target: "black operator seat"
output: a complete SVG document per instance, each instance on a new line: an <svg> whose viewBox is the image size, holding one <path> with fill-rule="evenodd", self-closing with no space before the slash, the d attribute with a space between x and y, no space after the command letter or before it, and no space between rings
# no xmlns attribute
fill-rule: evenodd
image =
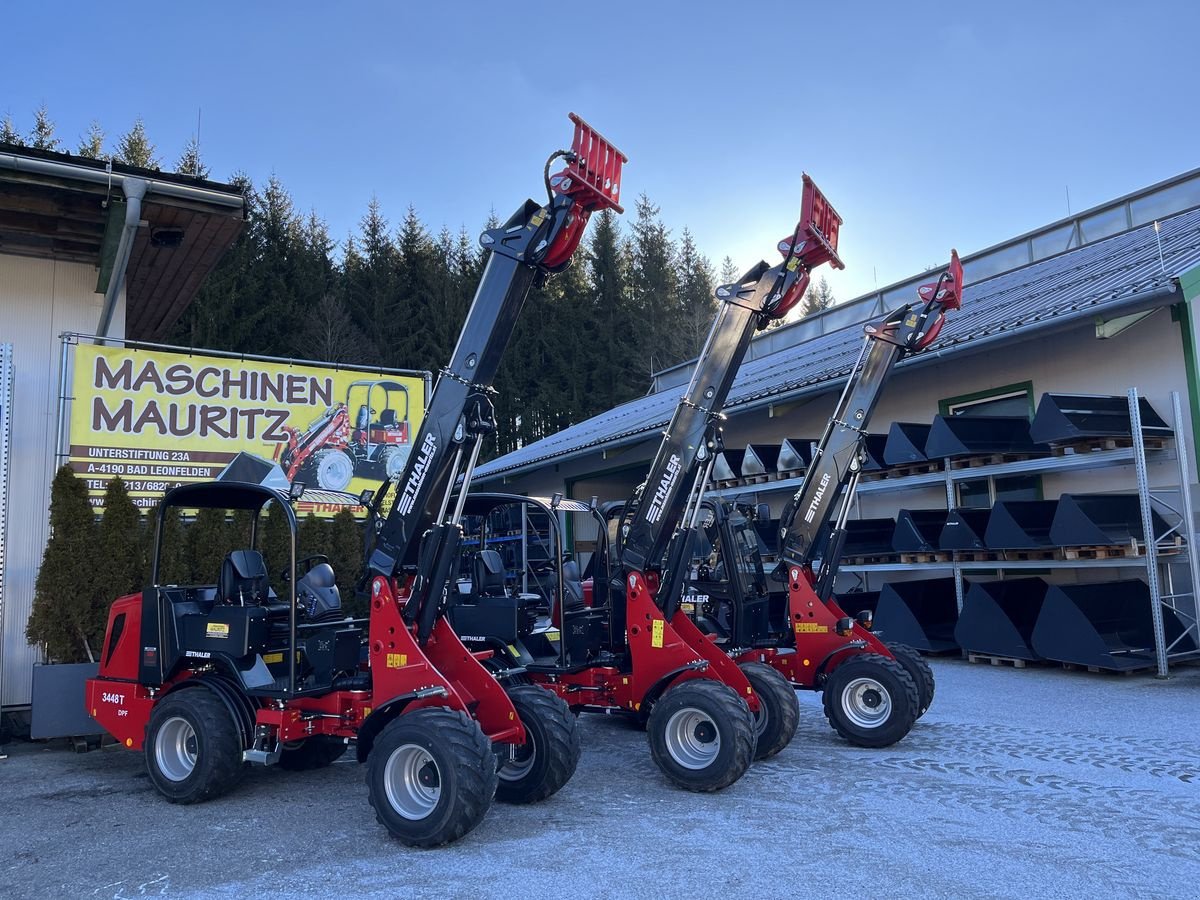
<svg viewBox="0 0 1200 900"><path fill-rule="evenodd" d="M584 591L578 562L573 559L562 562L563 596L563 607L565 611L570 612L584 608L585 604Z"/></svg>
<svg viewBox="0 0 1200 900"><path fill-rule="evenodd" d="M269 580L265 562L261 553L253 550L237 550L229 553L223 561L218 586L217 602L241 606L250 605L261 605L267 601L269 590Z"/></svg>
<svg viewBox="0 0 1200 900"><path fill-rule="evenodd" d="M389 408L385 408L380 413L378 424L382 427L387 428L394 428L397 424L397 419L396 410Z"/></svg>
<svg viewBox="0 0 1200 900"><path fill-rule="evenodd" d="M473 564L472 593L477 597L505 597L507 594L505 586L505 571L502 558L498 551L487 549L477 551L474 557Z"/></svg>

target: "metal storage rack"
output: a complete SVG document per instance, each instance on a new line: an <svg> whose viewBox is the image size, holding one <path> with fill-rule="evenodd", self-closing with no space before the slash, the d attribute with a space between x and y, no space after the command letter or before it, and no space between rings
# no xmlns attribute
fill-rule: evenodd
<svg viewBox="0 0 1200 900"><path fill-rule="evenodd" d="M1144 568L1151 599L1158 677L1167 677L1169 661L1195 657L1199 654L1175 652L1175 647L1189 634L1200 646L1200 625L1196 593L1200 568L1200 550L1196 545L1187 444L1178 392L1171 392L1174 449L1147 450L1143 441L1137 388L1127 391L1133 436L1132 447L1054 457L1029 459L968 468L954 468L944 459L941 471L859 483L858 495L944 486L947 509L955 507L955 485L961 481L1026 474L1046 474L1133 465L1144 534L1156 538L1145 542L1145 554L1135 557L1097 559L1008 561L1004 560L959 561L955 551L949 561L842 564L840 571L851 573L950 571L954 574L958 606L961 612L965 592L964 572L996 571L1002 578L1007 571L1035 570ZM717 496L796 490L803 481L802 476L761 484L712 490ZM1150 489L1148 473L1148 462L1168 462L1173 459L1178 463L1178 486ZM1154 535L1151 512L1153 502L1175 514L1180 521L1161 535ZM1184 625L1184 633L1169 645L1165 639L1162 606L1170 608ZM1163 540L1176 534L1184 538L1184 547L1165 551L1160 546ZM1163 500L1163 494L1179 495L1179 508Z"/></svg>

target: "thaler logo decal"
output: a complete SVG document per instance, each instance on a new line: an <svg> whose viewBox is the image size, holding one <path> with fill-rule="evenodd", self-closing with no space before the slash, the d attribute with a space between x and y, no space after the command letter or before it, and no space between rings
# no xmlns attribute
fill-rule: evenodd
<svg viewBox="0 0 1200 900"><path fill-rule="evenodd" d="M824 473L822 477L815 495L808 508L805 515L805 521L811 523L822 501L823 497L830 482L831 478L830 473Z"/></svg>
<svg viewBox="0 0 1200 900"><path fill-rule="evenodd" d="M419 456L413 467L412 473L405 485L397 504L398 510L401 515L407 515L412 509L419 491L426 476L434 454L437 449L437 438L431 433L426 435L422 443Z"/></svg>
<svg viewBox="0 0 1200 900"><path fill-rule="evenodd" d="M672 454L667 463L666 471L657 488L645 516L647 522L653 524L661 518L666 500L681 470L681 458L676 454Z"/></svg>

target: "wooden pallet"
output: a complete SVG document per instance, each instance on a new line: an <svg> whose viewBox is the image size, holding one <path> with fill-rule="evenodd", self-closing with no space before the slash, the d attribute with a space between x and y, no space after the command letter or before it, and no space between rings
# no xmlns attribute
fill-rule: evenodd
<svg viewBox="0 0 1200 900"><path fill-rule="evenodd" d="M1041 548L1036 549L1004 550L1000 555L1004 561L1045 561L1060 559L1059 548Z"/></svg>
<svg viewBox="0 0 1200 900"><path fill-rule="evenodd" d="M868 474L876 474L880 477L892 479L933 473L941 471L941 462L936 460L923 461L893 466L876 473L864 473L864 477Z"/></svg>
<svg viewBox="0 0 1200 900"><path fill-rule="evenodd" d="M999 555L997 552L988 550L964 550L962 551L955 551L955 559L964 562L983 562L998 561Z"/></svg>
<svg viewBox="0 0 1200 900"><path fill-rule="evenodd" d="M901 563L925 563L948 562L952 559L950 552L946 551L937 551L933 552L905 552L900 554L900 559Z"/></svg>
<svg viewBox="0 0 1200 900"><path fill-rule="evenodd" d="M848 556L844 558L843 564L850 565L864 565L893 563L897 561L897 554L877 554L872 555Z"/></svg>
<svg viewBox="0 0 1200 900"><path fill-rule="evenodd" d="M970 663L989 663L994 666L1008 665L1018 669L1022 669L1028 667L1030 661L1022 659L985 654L968 651L967 658Z"/></svg>
<svg viewBox="0 0 1200 900"><path fill-rule="evenodd" d="M955 458L950 460L950 467L954 470L961 470L1024 461L1035 458L1036 454L1024 453L992 453L973 456Z"/></svg>
<svg viewBox="0 0 1200 900"><path fill-rule="evenodd" d="M1075 455L1131 448L1134 442L1132 436L1120 436L1122 437L1094 438L1051 445L1051 452L1056 456ZM1143 445L1146 450L1161 450L1165 448L1167 439L1162 437L1150 436L1143 439Z"/></svg>
<svg viewBox="0 0 1200 900"><path fill-rule="evenodd" d="M801 478L805 475L806 471L805 469L797 469L793 470L781 471L777 473L777 480L785 480L797 478Z"/></svg>
<svg viewBox="0 0 1200 900"><path fill-rule="evenodd" d="M1087 666L1071 663L1062 662L1061 665L1064 670L1071 671L1085 671L1095 674L1115 675L1127 677L1132 675L1139 671L1145 671L1149 670L1149 666L1144 669L1137 670L1129 669L1112 669L1093 666Z"/></svg>
<svg viewBox="0 0 1200 900"><path fill-rule="evenodd" d="M1138 558L1142 555L1136 545L1131 544L1107 545L1072 547L1061 548L1065 559L1072 560L1131 558Z"/></svg>

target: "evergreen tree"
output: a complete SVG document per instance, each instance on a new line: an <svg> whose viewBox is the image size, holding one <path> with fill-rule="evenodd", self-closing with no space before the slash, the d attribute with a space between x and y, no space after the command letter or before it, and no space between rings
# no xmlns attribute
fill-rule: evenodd
<svg viewBox="0 0 1200 900"><path fill-rule="evenodd" d="M639 326L628 286L628 272L616 215L612 210L605 210L595 217L588 257L594 299L592 313L595 329L594 353L590 361L592 409L598 411L611 408L641 393L645 388L638 367L630 364L628 355L637 352L633 338ZM623 354L617 348L628 348Z"/></svg>
<svg viewBox="0 0 1200 900"><path fill-rule="evenodd" d="M156 155L156 148L148 139L142 119L138 117L130 130L118 139L114 159L119 162L142 168L156 170L160 168L160 161Z"/></svg>
<svg viewBox="0 0 1200 900"><path fill-rule="evenodd" d="M731 257L727 255L723 258L721 269L718 278L718 284L722 285L735 283L742 275Z"/></svg>
<svg viewBox="0 0 1200 900"><path fill-rule="evenodd" d="M75 476L68 465L58 470L51 484L50 525L51 533L36 580L34 601L26 629L28 643L40 645L49 660L71 663L95 660L100 649L105 623L94 580L97 560L95 519L84 481Z"/></svg>
<svg viewBox="0 0 1200 900"><path fill-rule="evenodd" d="M50 119L46 105L42 103L36 111L34 128L29 137L28 146L38 150L55 151L61 151L61 142L54 137L55 125Z"/></svg>
<svg viewBox="0 0 1200 900"><path fill-rule="evenodd" d="M396 238L396 282L398 306L392 313L394 318L383 332L390 332L387 353L382 357L385 365L436 371L446 363L452 348L447 342L443 311L438 306L438 278L440 274L437 254L432 241L414 209L410 206Z"/></svg>
<svg viewBox="0 0 1200 900"><path fill-rule="evenodd" d="M810 284L805 294L801 307L800 317L806 316L830 308L836 301L825 277L821 276L817 284Z"/></svg>
<svg viewBox="0 0 1200 900"><path fill-rule="evenodd" d="M310 513L300 521L298 532L298 538L297 561L315 555L327 555L328 543L325 521L314 514Z"/></svg>
<svg viewBox="0 0 1200 900"><path fill-rule="evenodd" d="M100 159L103 155L103 147L105 136L103 129L97 121L93 120L90 124L87 134L82 137L76 151L77 155L87 158Z"/></svg>
<svg viewBox="0 0 1200 900"><path fill-rule="evenodd" d="M4 143L17 146L24 146L24 141L20 134L15 127L10 114L6 113L4 117L0 122L0 143Z"/></svg>
<svg viewBox="0 0 1200 900"><path fill-rule="evenodd" d="M158 584L184 584L191 580L188 558L188 539L181 517L181 511L177 508L167 509L162 527L163 531L159 561ZM153 522L147 530L149 538L145 581L149 584L152 573L155 535L157 523Z"/></svg>
<svg viewBox="0 0 1200 900"><path fill-rule="evenodd" d="M200 154L200 148L197 136L193 134L188 140L183 152L176 163L175 172L203 179L209 176L209 168L203 164Z"/></svg>
<svg viewBox="0 0 1200 900"><path fill-rule="evenodd" d="M356 589L358 580L362 574L364 555L362 527L349 509L344 509L332 518L329 526L327 555L334 570L344 610L353 617L365 617L368 611L366 598L356 598Z"/></svg>
<svg viewBox="0 0 1200 900"><path fill-rule="evenodd" d="M228 535L225 511L216 509L200 509L187 529L187 543L186 554L189 583L204 584L213 584L217 582L223 561L228 552Z"/></svg>
<svg viewBox="0 0 1200 900"><path fill-rule="evenodd" d="M359 362L383 362L392 356L393 341L402 333L404 324L399 318L397 252L389 236L389 226L381 211L377 198L372 197L366 214L359 224L360 237L347 241L341 274L341 295L350 316L368 340L358 358ZM416 367L401 363L401 367ZM394 359L388 365L397 365Z"/></svg>
<svg viewBox="0 0 1200 900"><path fill-rule="evenodd" d="M129 495L121 478L116 476L108 482L104 497L104 509L97 531L97 553L94 583L102 616L114 600L127 594L140 591L143 586L144 550L141 515Z"/></svg>
<svg viewBox="0 0 1200 900"><path fill-rule="evenodd" d="M642 378L648 380L650 375L685 359L684 319L679 301L675 264L675 250L665 226L661 221L659 208L643 193L637 200L632 242L632 268L630 282L632 304L641 321L637 335L642 338L637 348Z"/></svg>
<svg viewBox="0 0 1200 900"><path fill-rule="evenodd" d="M684 358L694 357L699 354L710 329L716 312L714 275L710 261L699 252L688 229L684 227L679 250L678 269L679 298L682 309L685 338Z"/></svg>
<svg viewBox="0 0 1200 900"><path fill-rule="evenodd" d="M273 502L267 506L267 514L260 524L259 549L264 557L268 571L273 578L288 570L290 565L290 553L289 549L290 533L285 512ZM301 557L298 552L297 560Z"/></svg>

